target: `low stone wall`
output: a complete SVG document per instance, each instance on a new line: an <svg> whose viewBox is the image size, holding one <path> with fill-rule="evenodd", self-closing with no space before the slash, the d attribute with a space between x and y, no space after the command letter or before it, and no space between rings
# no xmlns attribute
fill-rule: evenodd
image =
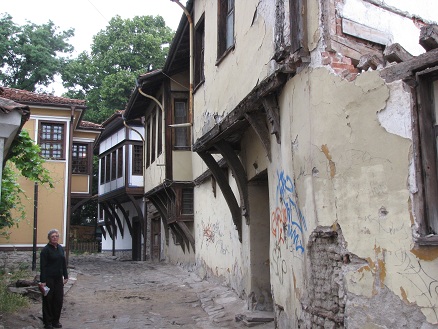
<svg viewBox="0 0 438 329"><path fill-rule="evenodd" d="M4 273L15 272L19 270L30 270L32 267L32 255L33 255L32 251L0 251L0 271ZM39 258L37 255L37 266L37 270L39 267ZM37 254L39 256L39 250Z"/></svg>

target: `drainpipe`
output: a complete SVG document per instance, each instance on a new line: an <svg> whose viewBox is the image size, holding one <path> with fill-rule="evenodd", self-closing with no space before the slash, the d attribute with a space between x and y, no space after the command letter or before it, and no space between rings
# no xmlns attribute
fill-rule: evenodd
<svg viewBox="0 0 438 329"><path fill-rule="evenodd" d="M189 49L190 53L189 72L190 79L189 84L190 82L189 89L189 123L193 124L193 80L194 82L193 75L193 69L194 71L193 64L193 46L194 32L193 21L191 16L189 12L185 6L181 4L179 0L169 0L173 2L174 2L180 6L184 12L188 20L189 24L189 37L190 42ZM192 140L193 138L193 131L192 133Z"/></svg>
<svg viewBox="0 0 438 329"><path fill-rule="evenodd" d="M36 181L34 184L34 212L33 233L33 238L32 259L32 271L36 271L37 259L37 233L38 213L38 184Z"/></svg>
<svg viewBox="0 0 438 329"><path fill-rule="evenodd" d="M138 92L145 97L150 99L154 101L160 108L162 113L162 122L161 122L163 129L160 131L162 131L161 136L162 134L162 143L165 142L165 127L166 113L165 113L163 105L161 104L159 100L152 96L143 92L139 86L137 84L138 90ZM163 157L164 159L163 164L165 167L166 163L166 154L164 149L163 151Z"/></svg>
<svg viewBox="0 0 438 329"><path fill-rule="evenodd" d="M71 209L71 186L72 178L71 180L72 170L72 162L71 155L73 143L73 132L74 118L74 114L76 107L72 105L71 110L70 128L69 135L69 152L68 156L69 160L68 163L67 184L67 213L65 234L65 238L66 260L68 266L70 248L70 227L71 213L70 215Z"/></svg>

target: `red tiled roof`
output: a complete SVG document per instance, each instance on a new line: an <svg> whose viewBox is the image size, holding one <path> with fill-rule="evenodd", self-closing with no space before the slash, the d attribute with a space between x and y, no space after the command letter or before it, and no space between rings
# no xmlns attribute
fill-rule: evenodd
<svg viewBox="0 0 438 329"><path fill-rule="evenodd" d="M84 121L83 119L80 123L79 127L82 128L86 128L101 129L103 125L95 123L88 121Z"/></svg>
<svg viewBox="0 0 438 329"><path fill-rule="evenodd" d="M85 106L86 101L55 96L44 94L40 94L23 90L5 87L0 87L0 97L6 98L17 102L24 103L50 104L55 105L65 105L69 106L74 105L81 106Z"/></svg>

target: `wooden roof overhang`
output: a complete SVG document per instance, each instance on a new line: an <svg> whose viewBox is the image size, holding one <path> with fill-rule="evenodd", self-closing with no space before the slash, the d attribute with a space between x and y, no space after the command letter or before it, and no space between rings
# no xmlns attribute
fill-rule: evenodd
<svg viewBox="0 0 438 329"><path fill-rule="evenodd" d="M140 94L138 88L140 87L143 92L149 95L156 95L167 77L187 70L189 66L190 56L190 28L189 23L185 14L182 14L180 22L174 37L172 41L166 61L162 70L155 70L139 76L137 80L137 86L133 91L126 107L124 116L128 121L145 115L145 109L147 109L152 100ZM188 0L186 6L187 10L191 12L193 5L193 0Z"/></svg>
<svg viewBox="0 0 438 329"><path fill-rule="evenodd" d="M254 129L266 153L267 158L271 161L270 135L275 134L278 143L280 143L280 114L277 99L277 95L287 81L289 74L279 71L274 73L259 84L221 121L194 143L193 151L197 153L206 164L217 182L231 211L233 222L237 229L240 241L242 241L242 215L246 218L248 225L249 217L247 175L238 155L241 138L250 126ZM220 165L214 158L212 154L220 153L232 171L237 183L240 196L240 206Z"/></svg>
<svg viewBox="0 0 438 329"><path fill-rule="evenodd" d="M170 228L177 237L181 238L184 243L180 244L184 253L185 251L185 247L189 248L190 244L195 251L195 239L184 221L176 219L173 215L174 206L176 202L176 193L174 189L176 187L188 186L193 187L193 182L177 182L166 180L165 182L154 188L145 194L145 196L155 207L159 213L165 230L166 237L166 241L168 244L169 238L168 228Z"/></svg>
<svg viewBox="0 0 438 329"><path fill-rule="evenodd" d="M10 156L10 147L12 143L17 137L20 133L24 125L28 120L30 116L30 111L29 106L18 103L6 98L0 97L0 113L7 114L11 112L17 112L21 114L21 121L15 135L11 138L6 140L4 147L5 155L3 161L0 165L4 166L6 162Z"/></svg>
<svg viewBox="0 0 438 329"><path fill-rule="evenodd" d="M132 92L131 96L127 104L123 117L129 122L135 119L145 116L146 112L145 112L149 105L153 100L144 96L139 91L139 87L145 93L149 95L155 96L163 85L163 82L166 77L161 70L156 70L140 76L137 81L137 86Z"/></svg>

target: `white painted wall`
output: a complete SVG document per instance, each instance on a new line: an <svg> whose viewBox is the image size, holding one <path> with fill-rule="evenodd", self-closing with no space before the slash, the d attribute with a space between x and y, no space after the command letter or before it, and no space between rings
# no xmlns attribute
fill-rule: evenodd
<svg viewBox="0 0 438 329"><path fill-rule="evenodd" d="M117 212L122 222L123 230L124 228L124 233L123 238L121 235L119 229L115 241L115 251L123 251L132 250L132 238L130 233L125 219L121 211L117 209ZM131 202L127 202L122 205L126 212L128 212L131 223L132 225L132 217L137 216L137 212ZM107 231L106 238L102 237L102 251L112 251L112 240ZM143 209L143 205L141 202L139 205L141 209ZM143 236L142 239L143 242Z"/></svg>

